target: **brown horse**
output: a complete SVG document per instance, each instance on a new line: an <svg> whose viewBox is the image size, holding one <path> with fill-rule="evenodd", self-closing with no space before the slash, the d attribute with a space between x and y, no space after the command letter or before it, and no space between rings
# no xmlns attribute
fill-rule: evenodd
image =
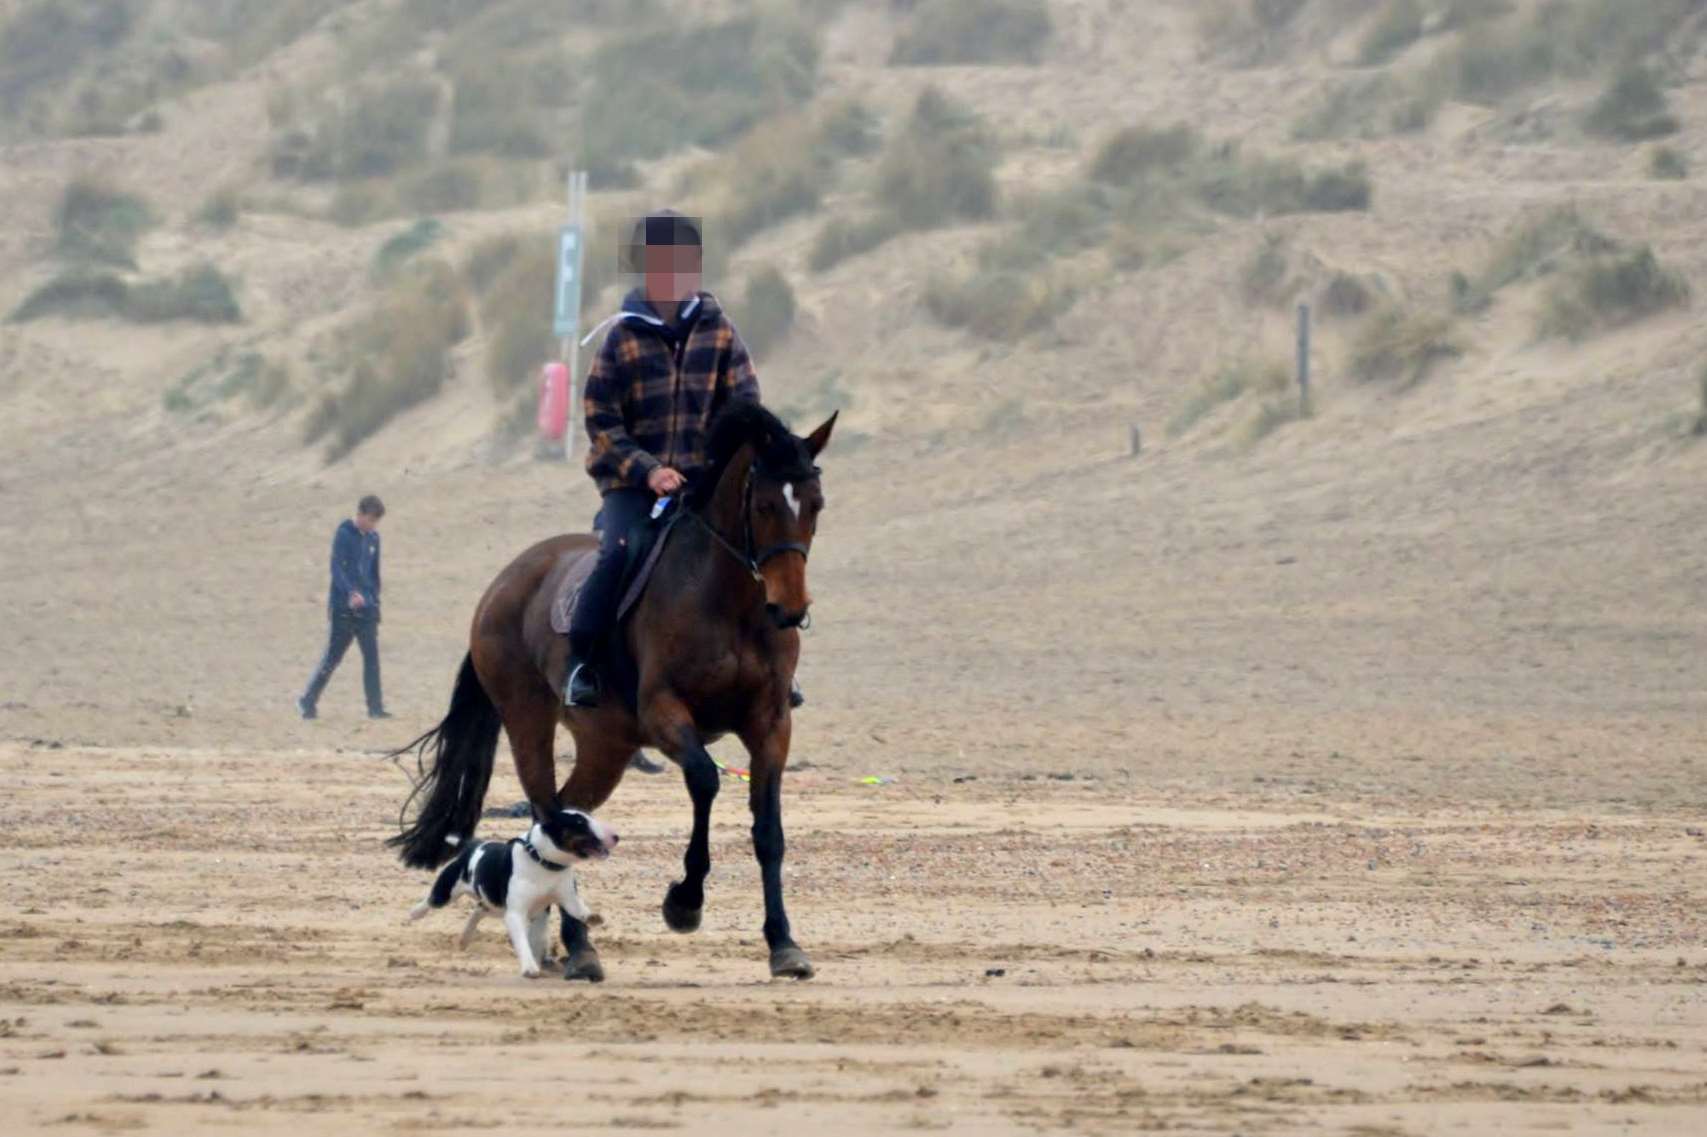
<svg viewBox="0 0 1707 1137"><path fill-rule="evenodd" d="M417 752L423 773L409 802L422 799L414 817L391 842L410 867L437 868L474 834L492 770L500 725L507 732L522 787L538 816L564 806L590 812L607 801L639 747L657 748L681 767L694 810L683 879L670 885L663 901L664 922L679 933L699 928L709 867L708 825L721 774L705 745L728 733L736 733L749 753L753 847L761 870L772 976L811 977L811 961L793 940L782 894L783 834L780 793L791 737L790 687L809 606L805 564L824 502L816 460L830 439L836 415L805 438L795 436L768 410L742 399L720 413L710 431L707 468L690 489L639 601L611 638L599 664L604 686L597 709L566 708L561 701L567 645L550 627L550 607L562 580L597 549L591 535L565 535L543 541L520 555L496 577L480 600L448 713L436 727L396 753ZM565 979L603 980L603 969L584 923L564 913ZM559 789L553 751L557 723L566 725L576 744L572 772Z"/></svg>

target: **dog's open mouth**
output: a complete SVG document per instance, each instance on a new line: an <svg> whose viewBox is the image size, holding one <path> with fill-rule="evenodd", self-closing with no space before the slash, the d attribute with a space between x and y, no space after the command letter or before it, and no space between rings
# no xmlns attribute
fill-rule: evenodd
<svg viewBox="0 0 1707 1137"><path fill-rule="evenodd" d="M605 859L609 857L610 851L603 842L595 837L582 837L574 840L571 844L571 853L581 859Z"/></svg>

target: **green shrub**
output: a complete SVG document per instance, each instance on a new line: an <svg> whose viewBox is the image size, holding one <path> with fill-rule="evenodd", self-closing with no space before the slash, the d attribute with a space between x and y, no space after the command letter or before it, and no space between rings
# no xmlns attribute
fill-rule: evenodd
<svg viewBox="0 0 1707 1137"><path fill-rule="evenodd" d="M1274 234L1267 235L1257 250L1245 264L1241 272L1240 287L1245 301L1252 306L1281 306L1289 299L1294 290L1288 286L1289 264L1284 239Z"/></svg>
<svg viewBox="0 0 1707 1137"><path fill-rule="evenodd" d="M197 210L196 219L202 224L215 229L228 229L235 225L239 218L242 207L242 200L239 191L231 186L214 191Z"/></svg>
<svg viewBox="0 0 1707 1137"><path fill-rule="evenodd" d="M555 244L546 233L520 245L480 299L481 322L487 336L485 366L488 383L500 397L531 383L542 365L557 357L558 347L552 326L556 265ZM583 307L591 301L591 273L583 281ZM583 261L590 270L597 259L590 247Z"/></svg>
<svg viewBox="0 0 1707 1137"><path fill-rule="evenodd" d="M1273 395L1285 391L1290 383L1290 372L1284 363L1246 358L1224 365L1209 379L1201 383L1189 393L1185 402L1168 421L1165 428L1169 437L1177 437L1187 431L1217 407L1237 399L1248 392Z"/></svg>
<svg viewBox="0 0 1707 1137"><path fill-rule="evenodd" d="M1324 315L1331 318L1344 318L1363 315L1373 305L1375 297L1370 287L1357 276L1341 271L1334 274L1323 289L1319 303L1319 307Z"/></svg>
<svg viewBox="0 0 1707 1137"><path fill-rule="evenodd" d="M1364 381L1396 380L1405 387L1421 381L1438 362L1461 354L1462 350L1453 334L1450 320L1428 313L1409 313L1394 304L1378 311L1369 318L1352 343L1350 365L1353 376Z"/></svg>
<svg viewBox="0 0 1707 1137"><path fill-rule="evenodd" d="M1419 0L1388 0L1360 42L1359 61L1366 66L1385 64L1403 51L1423 35L1427 13Z"/></svg>
<svg viewBox="0 0 1707 1137"><path fill-rule="evenodd" d="M424 212L453 212L479 208L483 201L484 182L480 169L470 162L453 160L424 170L405 179L399 188L398 197L402 204L412 210Z"/></svg>
<svg viewBox="0 0 1707 1137"><path fill-rule="evenodd" d="M1167 128L1132 126L1121 129L1102 143L1089 168L1089 175L1093 180L1118 185L1130 184L1155 174L1173 171L1184 166L1196 156L1200 148L1201 138L1190 126L1180 124Z"/></svg>
<svg viewBox="0 0 1707 1137"><path fill-rule="evenodd" d="M8 318L16 323L53 315L69 318L96 318L122 315L129 288L122 279L110 273L93 273L77 271L54 278L31 292Z"/></svg>
<svg viewBox="0 0 1707 1137"><path fill-rule="evenodd" d="M1436 116L1445 94L1425 88L1402 84L1387 72L1346 81L1333 87L1295 122L1291 132L1295 139L1306 141L1351 137L1370 138L1415 132L1426 128Z"/></svg>
<svg viewBox="0 0 1707 1137"><path fill-rule="evenodd" d="M949 327L963 327L980 336L999 341L1012 341L1047 327L1076 301L1074 289L1039 275L999 272L978 272L961 278L938 274L928 279L923 298L926 311L939 322Z"/></svg>
<svg viewBox="0 0 1707 1137"><path fill-rule="evenodd" d="M1651 72L1640 64L1631 64L1621 69L1587 112L1584 119L1585 128L1592 133L1628 141L1639 141L1676 133L1679 128L1678 120L1668 111L1665 93Z"/></svg>
<svg viewBox="0 0 1707 1137"><path fill-rule="evenodd" d="M1648 166L1649 176L1657 180L1682 180L1688 178L1689 172L1687 160L1680 151L1668 146L1658 146L1650 152Z"/></svg>
<svg viewBox="0 0 1707 1137"><path fill-rule="evenodd" d="M1364 211L1370 207L1373 189L1366 167L1360 162L1354 162L1342 168L1319 171L1307 179L1303 195L1303 206L1306 211L1327 212Z"/></svg>
<svg viewBox="0 0 1707 1137"><path fill-rule="evenodd" d="M86 61L124 41L132 29L132 6L120 0L37 0L10 7L4 25L0 27L0 106L14 111L24 98L77 72Z"/></svg>
<svg viewBox="0 0 1707 1137"><path fill-rule="evenodd" d="M1516 226L1500 243L1481 272L1472 279L1459 274L1453 279L1454 305L1462 313L1485 309L1498 292L1511 284L1552 274L1564 266L1588 257L1602 256L1617 250L1617 243L1587 222L1574 207L1558 207L1533 216Z"/></svg>
<svg viewBox="0 0 1707 1137"><path fill-rule="evenodd" d="M522 238L517 233L502 233L484 239L474 246L465 260L463 268L464 276L476 297L483 297L495 281L514 260L522 249Z"/></svg>
<svg viewBox="0 0 1707 1137"><path fill-rule="evenodd" d="M762 361L772 349L783 342L792 328L796 313L796 302L793 290L781 272L773 266L766 265L749 276L740 325L744 339L755 358Z"/></svg>
<svg viewBox="0 0 1707 1137"><path fill-rule="evenodd" d="M995 145L977 116L932 86L920 94L904 131L886 149L878 170L878 197L903 229L932 228L958 220L986 218L994 214L997 194L994 168L997 156Z"/></svg>
<svg viewBox="0 0 1707 1137"><path fill-rule="evenodd" d="M1237 65L1249 66L1271 59L1278 54L1283 35L1307 0L1204 0L1196 6L1199 37L1205 52L1228 57Z"/></svg>
<svg viewBox="0 0 1707 1137"><path fill-rule="evenodd" d="M799 105L810 97L816 84L819 51L814 24L774 8L763 17L747 16L707 26L674 25L644 28L609 41L591 57L586 76L581 152L612 163L659 156L686 145L716 146L733 139L770 115Z"/></svg>
<svg viewBox="0 0 1707 1137"><path fill-rule="evenodd" d="M1345 167L1310 173L1294 160L1241 156L1236 146L1228 144L1198 166L1193 175L1197 197L1212 210L1233 216L1276 215L1314 211L1332 212L1368 209L1372 192L1368 174L1360 162Z"/></svg>
<svg viewBox="0 0 1707 1137"><path fill-rule="evenodd" d="M422 218L387 240L376 252L372 267L372 274L377 278L389 277L404 264L439 240L443 235L443 226L434 218Z"/></svg>
<svg viewBox="0 0 1707 1137"><path fill-rule="evenodd" d="M1594 330L1630 324L1670 308L1687 305L1691 290L1680 275L1662 266L1650 247L1644 246L1625 254L1592 257L1563 275L1547 292L1539 329L1542 335L1580 339Z"/></svg>
<svg viewBox="0 0 1707 1137"><path fill-rule="evenodd" d="M843 98L830 103L819 120L818 128L822 144L833 153L842 156L856 157L874 153L878 148L881 140L877 116L862 102L854 98Z"/></svg>
<svg viewBox="0 0 1707 1137"><path fill-rule="evenodd" d="M518 61L507 66L480 68L457 77L451 102L449 146L453 153L487 153L513 159L536 159L548 156L552 149L542 127L534 119L540 80L532 65L521 66ZM573 90L572 82L566 74L555 77L564 90Z"/></svg>
<svg viewBox="0 0 1707 1137"><path fill-rule="evenodd" d="M387 177L425 158L440 99L439 89L434 83L419 79L402 78L358 89L347 104L327 106L306 138L290 172L307 179ZM275 171L280 167L275 155Z"/></svg>
<svg viewBox="0 0 1707 1137"><path fill-rule="evenodd" d="M1116 209L1111 191L1097 184L1079 184L1031 198L1018 204L1014 211L1020 218L1019 224L1001 238L980 249L980 265L986 269L1023 272L1034 269L1059 256L1069 255L1094 246L1102 237Z"/></svg>
<svg viewBox="0 0 1707 1137"><path fill-rule="evenodd" d="M135 247L142 234L156 222L146 203L137 195L119 190L101 181L80 177L72 180L63 191L55 216L58 252L66 258L135 267Z"/></svg>
<svg viewBox="0 0 1707 1137"><path fill-rule="evenodd" d="M161 322L183 320L205 323L235 323L243 318L231 281L214 266L204 263L185 270L176 277L143 281L130 287L123 310L126 317L138 322Z"/></svg>
<svg viewBox="0 0 1707 1137"><path fill-rule="evenodd" d="M397 415L437 394L451 371L451 351L470 331L466 299L460 280L448 264L434 261L414 266L374 308L359 318L343 337L342 349L350 379L329 409L322 404L311 416L304 435L310 442L330 432L326 456L329 462L343 457Z"/></svg>
<svg viewBox="0 0 1707 1137"><path fill-rule="evenodd" d="M995 63L1039 63L1053 28L1044 0L923 0L915 6L892 51L890 63L909 65Z"/></svg>
<svg viewBox="0 0 1707 1137"><path fill-rule="evenodd" d="M808 265L814 271L824 271L845 260L876 248L900 232L899 223L891 213L883 212L863 218L853 219L835 218L825 223L814 242L808 256Z"/></svg>
<svg viewBox="0 0 1707 1137"><path fill-rule="evenodd" d="M144 280L131 285L113 274L76 272L57 277L32 292L9 317L14 321L24 321L52 315L75 319L116 318L145 323L185 320L207 323L236 323L243 317L229 280L213 266L202 264L173 277Z"/></svg>

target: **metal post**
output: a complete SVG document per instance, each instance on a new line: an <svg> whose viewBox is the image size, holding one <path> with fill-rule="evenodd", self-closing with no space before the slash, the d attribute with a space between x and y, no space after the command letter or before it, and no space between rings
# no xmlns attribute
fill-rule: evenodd
<svg viewBox="0 0 1707 1137"><path fill-rule="evenodd" d="M560 346L560 354L568 370L568 420L564 434L564 458L567 462L574 455L577 414L576 384L579 349L579 334L562 338ZM576 279L581 280L581 268L585 262L586 231L584 227L584 207L587 188L587 173L571 170L566 176L567 204L567 223L580 227L581 239L577 249Z"/></svg>
<svg viewBox="0 0 1707 1137"><path fill-rule="evenodd" d="M1310 375L1310 306L1306 303L1300 303L1298 310L1298 346L1297 365L1300 400L1300 417L1307 417L1311 414L1309 389Z"/></svg>

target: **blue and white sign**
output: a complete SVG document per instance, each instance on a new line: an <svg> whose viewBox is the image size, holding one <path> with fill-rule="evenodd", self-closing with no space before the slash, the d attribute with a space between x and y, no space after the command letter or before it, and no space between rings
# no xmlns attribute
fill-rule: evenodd
<svg viewBox="0 0 1707 1137"><path fill-rule="evenodd" d="M565 225L560 229L554 311L554 333L560 337L573 337L578 330L581 292L582 244L580 227L576 225Z"/></svg>

